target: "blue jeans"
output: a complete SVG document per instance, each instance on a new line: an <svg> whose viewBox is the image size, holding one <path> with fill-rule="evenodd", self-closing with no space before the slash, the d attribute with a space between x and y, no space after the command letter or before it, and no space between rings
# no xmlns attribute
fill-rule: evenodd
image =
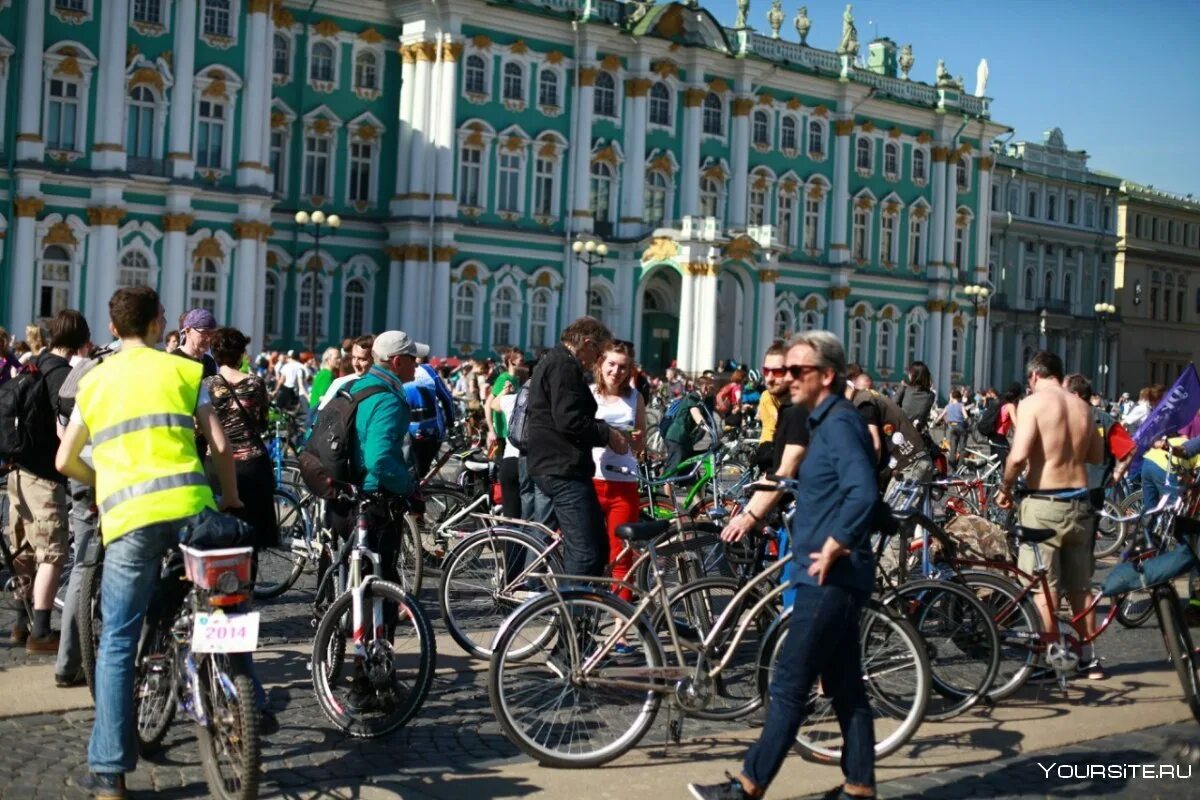
<svg viewBox="0 0 1200 800"><path fill-rule="evenodd" d="M875 786L873 717L862 679L860 625L866 595L839 587L802 584L796 588L796 597L786 639L770 686L767 716L760 738L747 753L742 773L764 791L774 779L793 743L806 714L811 690L819 677L823 692L831 697L843 736L841 767L847 783L869 787Z"/></svg>
<svg viewBox="0 0 1200 800"><path fill-rule="evenodd" d="M608 563L608 541L604 515L597 498L591 477L578 479L539 475L534 477L534 483L549 499L565 542L564 565L567 574L598 576L602 575Z"/></svg>
<svg viewBox="0 0 1200 800"><path fill-rule="evenodd" d="M72 535L74 559L62 612L60 643L55 668L56 675L72 677L79 673L82 665L77 615L83 573L86 566L84 561L90 545L97 532L98 515L93 509L94 494L91 488L71 479L68 488L71 502L68 520Z"/></svg>

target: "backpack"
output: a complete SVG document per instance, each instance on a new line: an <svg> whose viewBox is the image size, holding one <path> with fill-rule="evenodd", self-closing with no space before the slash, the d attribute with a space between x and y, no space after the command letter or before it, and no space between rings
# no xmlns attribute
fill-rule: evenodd
<svg viewBox="0 0 1200 800"><path fill-rule="evenodd" d="M683 403L685 396L681 396L672 400L658 422L658 429L661 436L665 439L668 431L678 415Z"/></svg>
<svg viewBox="0 0 1200 800"><path fill-rule="evenodd" d="M366 399L389 390L383 386L374 386L355 394L341 388L316 417L310 437L297 459L302 479L313 494L325 500L337 499L336 483L355 483L360 477L355 472L352 459L352 444L355 437L355 419L358 406Z"/></svg>
<svg viewBox="0 0 1200 800"><path fill-rule="evenodd" d="M15 376L0 386L0 459L29 468L39 456L44 459L46 453L56 451L58 446L56 405L49 396L46 384L47 373L42 371L31 361Z"/></svg>
<svg viewBox="0 0 1200 800"><path fill-rule="evenodd" d="M434 387L426 385L418 385L414 382L409 382L404 385L406 398L410 411L409 433L415 438L439 438L441 428L438 417L438 405Z"/></svg>
<svg viewBox="0 0 1200 800"><path fill-rule="evenodd" d="M1002 404L997 402L985 407L976 424L976 429L979 434L986 438L992 438L998 436L998 428Z"/></svg>
<svg viewBox="0 0 1200 800"><path fill-rule="evenodd" d="M508 441L519 450L523 452L527 450L527 440L528 434L526 417L530 394L531 381L527 381L518 391L508 425Z"/></svg>

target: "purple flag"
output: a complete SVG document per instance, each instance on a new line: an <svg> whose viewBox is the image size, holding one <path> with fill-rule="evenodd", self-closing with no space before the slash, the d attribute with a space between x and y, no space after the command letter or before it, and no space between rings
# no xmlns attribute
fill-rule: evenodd
<svg viewBox="0 0 1200 800"><path fill-rule="evenodd" d="M1140 462L1140 457L1157 439L1172 435L1190 423L1200 409L1200 380L1194 363L1188 366L1139 428L1133 436L1139 456L1135 461Z"/></svg>

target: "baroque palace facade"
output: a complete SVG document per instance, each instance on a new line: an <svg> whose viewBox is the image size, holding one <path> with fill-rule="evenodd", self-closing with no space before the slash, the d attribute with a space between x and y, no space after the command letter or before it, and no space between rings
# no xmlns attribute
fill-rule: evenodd
<svg viewBox="0 0 1200 800"><path fill-rule="evenodd" d="M115 287L137 282L158 286L171 320L188 306L209 306L222 321L248 330L256 347L322 344L364 331L402 326L444 353L488 352L513 343L531 351L552 344L564 323L590 310L636 346L647 368L707 369L723 357L754 363L771 339L796 329L826 327L844 336L851 357L883 380L896 380L915 357L931 363L943 390L954 382L982 383L1012 367L1016 347L998 359L987 345L987 303L977 307L962 290L1011 260L993 234L993 141L1009 130L991 121L982 85L970 94L939 63L934 83L911 80L912 51L879 38L862 49L848 12L837 52L807 46L808 17L794 20L802 42L781 36L782 10L771 9L768 34L724 26L695 5L523 0L508 3L351 0L297 4L267 0L10 0L0 3L0 122L6 168L0 180L4 317L15 328L69 306L81 308L98 328ZM293 219L300 209L339 215L343 224L315 239ZM606 243L607 258L588 265L571 248L580 237ZM1068 294L1088 292L1081 276Z"/></svg>

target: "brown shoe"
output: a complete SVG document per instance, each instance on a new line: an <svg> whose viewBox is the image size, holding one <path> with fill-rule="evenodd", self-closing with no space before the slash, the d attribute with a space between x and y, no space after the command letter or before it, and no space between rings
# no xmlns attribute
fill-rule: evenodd
<svg viewBox="0 0 1200 800"><path fill-rule="evenodd" d="M29 637L30 633L28 625L19 623L13 625L10 630L9 643L15 645L21 645L25 644Z"/></svg>
<svg viewBox="0 0 1200 800"><path fill-rule="evenodd" d="M27 654L57 654L59 647L59 632L51 630L50 634L44 637L37 637L30 634L25 644Z"/></svg>

